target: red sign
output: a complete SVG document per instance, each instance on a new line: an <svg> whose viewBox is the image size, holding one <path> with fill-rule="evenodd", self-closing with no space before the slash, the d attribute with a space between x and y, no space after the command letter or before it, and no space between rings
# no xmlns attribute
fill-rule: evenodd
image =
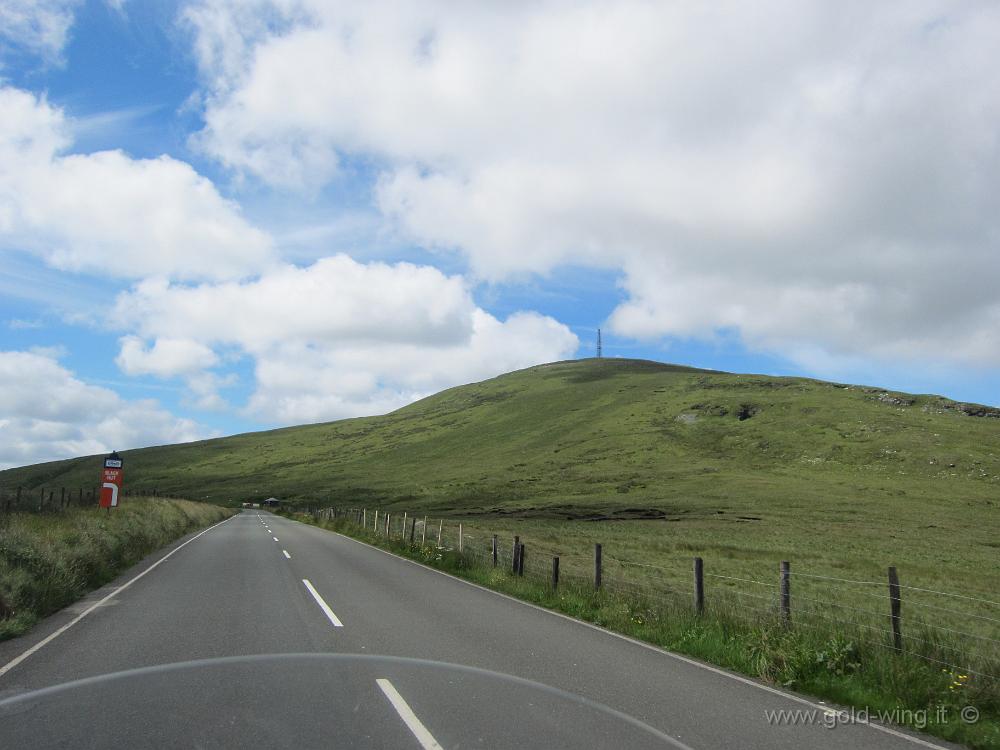
<svg viewBox="0 0 1000 750"><path fill-rule="evenodd" d="M100 502L100 507L105 508L117 507L119 495L123 482L123 462L117 453L113 453L105 459L104 464Z"/></svg>

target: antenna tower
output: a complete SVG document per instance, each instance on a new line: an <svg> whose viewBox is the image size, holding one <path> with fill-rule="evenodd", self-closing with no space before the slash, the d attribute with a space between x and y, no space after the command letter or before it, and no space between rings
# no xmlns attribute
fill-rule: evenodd
<svg viewBox="0 0 1000 750"><path fill-rule="evenodd" d="M602 346L601 329L599 327L597 331L596 358L602 358Z"/></svg>

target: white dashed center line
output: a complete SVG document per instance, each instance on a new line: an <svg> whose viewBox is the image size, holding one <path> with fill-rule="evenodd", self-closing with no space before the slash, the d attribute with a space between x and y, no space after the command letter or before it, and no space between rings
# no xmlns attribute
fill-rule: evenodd
<svg viewBox="0 0 1000 750"><path fill-rule="evenodd" d="M413 734L424 750L444 750L441 746L422 723L396 689L388 679L380 678L375 680L403 721Z"/></svg>
<svg viewBox="0 0 1000 750"><path fill-rule="evenodd" d="M315 589L308 579L302 579L302 581L312 596L331 622L334 627L343 627L342 623L339 619L333 612L329 606Z"/></svg>
<svg viewBox="0 0 1000 750"><path fill-rule="evenodd" d="M288 550L282 550L284 555L287 559L291 559L291 555L286 551Z"/></svg>

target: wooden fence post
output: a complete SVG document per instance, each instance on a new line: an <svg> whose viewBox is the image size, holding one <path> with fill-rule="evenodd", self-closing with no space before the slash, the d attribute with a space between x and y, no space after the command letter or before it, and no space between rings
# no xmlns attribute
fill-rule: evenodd
<svg viewBox="0 0 1000 750"><path fill-rule="evenodd" d="M694 608L697 615L702 615L704 610L704 595L703 572L703 560L699 557L694 557Z"/></svg>
<svg viewBox="0 0 1000 750"><path fill-rule="evenodd" d="M442 544L443 518L439 522L439 527L437 535L437 546L441 548Z"/></svg>
<svg viewBox="0 0 1000 750"><path fill-rule="evenodd" d="M523 577L524 571L525 547L525 543L520 543L519 546L518 552L517 569L518 567L517 573L519 577Z"/></svg>
<svg viewBox="0 0 1000 750"><path fill-rule="evenodd" d="M790 563L787 561L781 561L780 566L780 598L781 616L783 621L786 625L790 623L791 619L790 598Z"/></svg>
<svg viewBox="0 0 1000 750"><path fill-rule="evenodd" d="M559 581L559 556L553 556L552 563L552 586L553 590L557 590Z"/></svg>
<svg viewBox="0 0 1000 750"><path fill-rule="evenodd" d="M463 552L464 547L463 546L463 524L459 522L458 539L458 548L460 553Z"/></svg>
<svg viewBox="0 0 1000 750"><path fill-rule="evenodd" d="M421 542L421 546L425 546L426 542L427 516L425 516L423 520Z"/></svg>
<svg viewBox="0 0 1000 750"><path fill-rule="evenodd" d="M415 539L415 535L416 517L411 518L411 525L409 542L412 546Z"/></svg>
<svg viewBox="0 0 1000 750"><path fill-rule="evenodd" d="M492 534L492 561L493 567L497 567L498 561L498 538L496 534Z"/></svg>
<svg viewBox="0 0 1000 750"><path fill-rule="evenodd" d="M517 559L519 548L519 536L515 535L513 540L512 557L512 571L515 575L517 572Z"/></svg>
<svg viewBox="0 0 1000 750"><path fill-rule="evenodd" d="M602 545L596 542L594 552L594 580L595 590L600 590L602 583Z"/></svg>
<svg viewBox="0 0 1000 750"><path fill-rule="evenodd" d="M900 615L901 613L901 605L900 586L896 567L892 566L888 568L889 589L891 612L891 625L893 637L894 650L898 652L902 652L902 641Z"/></svg>
<svg viewBox="0 0 1000 750"><path fill-rule="evenodd" d="M402 526L401 539L405 540L406 529L407 521L407 512L404 511L403 519L402 522Z"/></svg>

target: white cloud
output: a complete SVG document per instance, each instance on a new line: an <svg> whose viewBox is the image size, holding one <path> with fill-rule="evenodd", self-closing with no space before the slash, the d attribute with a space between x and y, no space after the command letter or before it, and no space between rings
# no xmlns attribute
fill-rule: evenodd
<svg viewBox="0 0 1000 750"><path fill-rule="evenodd" d="M375 195L378 206L402 234L428 247L462 251L480 276L499 279L525 271L545 273L569 262L621 269L629 298L610 320L617 333L630 336L704 336L735 327L750 345L791 355L812 348L840 357L938 359L998 366L997 297L992 280L1000 276L1000 151L995 147L1000 95L995 59L1000 42L1000 7L990 3L900 2L825 5L782 1L748 4L660 4L635 1L508 3L340 3L315 0L244 3L192 3L186 17L193 26L205 84L206 126L197 143L235 171L275 185L313 188L335 178L344 157L362 157L382 168Z"/></svg>
<svg viewBox="0 0 1000 750"><path fill-rule="evenodd" d="M432 346L394 342L366 342L316 349L303 342L295 342L260 353L256 368L257 388L248 406L249 412L288 424L384 413L451 386L472 382L539 363L568 358L575 353L579 341L565 326L546 316L521 312L501 321L478 308L471 313L472 332L467 341L446 346Z"/></svg>
<svg viewBox="0 0 1000 750"><path fill-rule="evenodd" d="M148 374L164 377L196 372L215 366L218 362L218 358L210 348L197 342L183 339L163 338L157 339L154 345L148 348L144 346L142 340L134 336L126 336L120 341L121 347L116 362L121 370L127 375L139 375Z"/></svg>
<svg viewBox="0 0 1000 750"><path fill-rule="evenodd" d="M133 328L143 336L190 338L210 343L241 342L251 351L293 339L304 339L316 343L332 343L346 340L411 341L429 345L454 343L467 339L471 328L470 315L473 305L461 277L447 277L435 268L404 263L390 265L381 263L361 264L342 254L320 260L307 268L280 266L256 280L192 286L172 285L162 280L143 281L118 300L113 317L122 328Z"/></svg>
<svg viewBox="0 0 1000 750"><path fill-rule="evenodd" d="M306 268L282 267L253 281L185 286L158 281L144 282L119 297L112 318L117 325L136 333L123 339L119 364L135 363L149 373L158 367L160 375L189 374L202 361L211 368L210 350L234 349L253 358L257 386L246 408L254 416L287 424L384 412L449 386L572 355L578 346L576 337L558 321L532 313L518 313L501 322L476 306L463 279L430 268L407 264L359 263L342 254L319 261ZM206 380L188 381L200 403L218 405L214 373ZM158 366L147 363L161 348L164 356Z"/></svg>
<svg viewBox="0 0 1000 750"><path fill-rule="evenodd" d="M38 55L50 62L57 61L68 39L68 33L73 21L76 8L82 4L82 0L4 0L0 5L0 42Z"/></svg>
<svg viewBox="0 0 1000 750"><path fill-rule="evenodd" d="M175 417L151 400L127 401L108 389L87 384L77 378L51 355L38 351L1 351L0 359L0 469L81 455L106 452L110 450L188 441L207 437L204 431L192 421Z"/></svg>
<svg viewBox="0 0 1000 750"><path fill-rule="evenodd" d="M221 389L236 385L239 379L234 372L223 376L213 372L201 372L189 376L186 381L191 396L186 401L195 408L210 411L224 411L231 410L231 405L220 393Z"/></svg>
<svg viewBox="0 0 1000 750"><path fill-rule="evenodd" d="M71 144L69 125L61 111L29 93L5 86L0 93L0 189L0 250L33 252L55 268L118 278L134 278L157 275L186 279L242 277L266 267L272 259L271 239L242 218L239 207L221 196L210 181L196 173L189 165L166 156L153 159L133 159L119 150L76 155L65 153Z"/></svg>

